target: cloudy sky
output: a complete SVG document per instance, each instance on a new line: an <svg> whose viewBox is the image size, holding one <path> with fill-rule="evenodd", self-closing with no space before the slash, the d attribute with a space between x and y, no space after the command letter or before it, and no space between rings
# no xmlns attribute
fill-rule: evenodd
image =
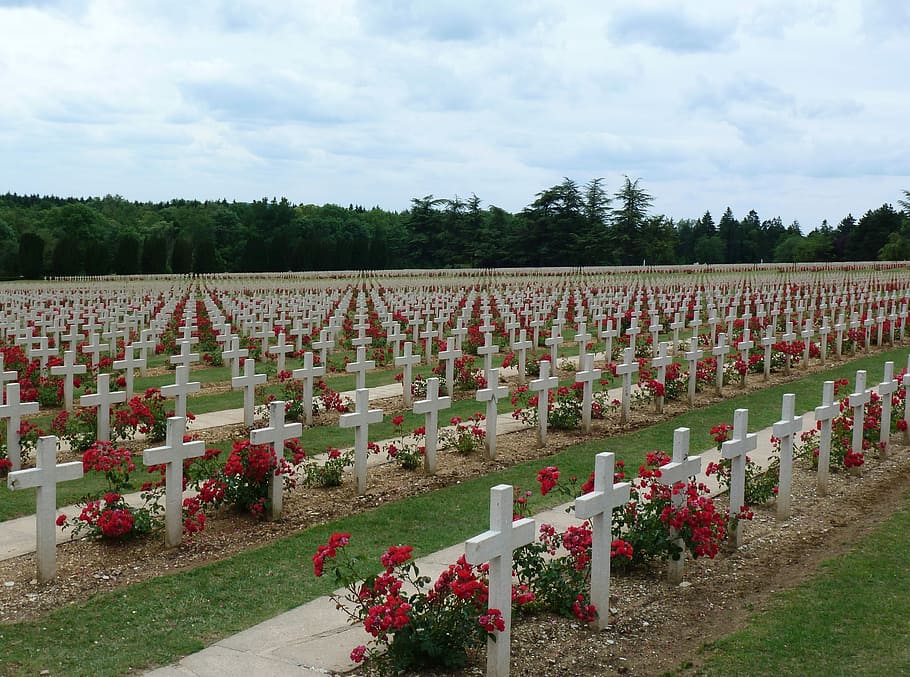
<svg viewBox="0 0 910 677"><path fill-rule="evenodd" d="M654 211L678 218L721 213L729 204L738 218L754 207L761 217L799 221L804 231L897 200L910 183L910 4L901 0L634 1L434 0L0 0L0 191L78 196L117 194L134 200L287 198L296 203L351 203L402 210L414 196L478 196L485 202L516 212L533 200L534 194L569 177L581 183L601 176L612 193L627 174L654 196Z"/></svg>

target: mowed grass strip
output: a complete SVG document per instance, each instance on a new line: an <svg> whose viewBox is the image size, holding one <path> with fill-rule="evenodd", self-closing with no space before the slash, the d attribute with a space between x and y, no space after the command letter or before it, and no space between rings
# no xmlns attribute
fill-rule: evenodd
<svg viewBox="0 0 910 677"><path fill-rule="evenodd" d="M752 617L746 629L714 643L706 649L708 658L702 674L723 676L780 675L906 675L910 672L910 588L907 584L907 559L910 552L910 504L909 500L904 507L846 554L824 562L816 576L809 582L777 595L770 610Z"/></svg>
<svg viewBox="0 0 910 677"><path fill-rule="evenodd" d="M536 473L542 465L557 465L565 476L588 477L593 467L593 456L603 450L615 451L632 469L642 462L647 451L670 448L674 428L690 427L692 449L706 449L713 444L709 431L716 422L731 421L734 407L750 408L750 429L765 428L779 417L781 395L787 391L815 406L823 379L852 376L856 369L869 368L873 380L885 359L906 359L906 348L867 357L807 378L727 400L626 435L578 444L543 460L533 461L316 527L209 565L156 578L121 590L96 595L86 602L61 608L36 621L0 626L0 663L9 674L33 674L47 669L53 674L115 675L168 662L333 590L333 582L313 577L310 556L335 530L352 533L352 552L372 562L391 544L411 544L419 557L483 532L488 526L487 512L476 507L488 505L489 487L501 483L536 489ZM559 496L534 497L535 510L559 503Z"/></svg>

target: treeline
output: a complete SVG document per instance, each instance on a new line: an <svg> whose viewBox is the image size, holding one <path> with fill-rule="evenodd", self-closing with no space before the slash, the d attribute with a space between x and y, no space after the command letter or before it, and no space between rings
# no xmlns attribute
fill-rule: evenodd
<svg viewBox="0 0 910 677"><path fill-rule="evenodd" d="M83 199L14 195L0 195L0 276L34 278L45 276L421 268L613 265L888 260L910 259L910 193L904 191L900 212L887 203L857 218L847 214L835 227L824 222L804 236L796 222L785 226L779 217L762 220L754 210L738 218L728 207L716 220L709 211L698 219L678 219L651 213L653 197L628 177L616 192L608 193L601 178L580 186L570 179L538 193L529 205L517 213L482 204L480 198L414 198L409 209L400 213L351 205L295 205L283 198L244 203L221 201L131 202L117 196Z"/></svg>

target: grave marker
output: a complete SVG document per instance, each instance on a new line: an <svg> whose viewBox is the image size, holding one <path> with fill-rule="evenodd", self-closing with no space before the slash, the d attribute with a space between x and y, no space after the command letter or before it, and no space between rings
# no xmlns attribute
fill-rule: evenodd
<svg viewBox="0 0 910 677"><path fill-rule="evenodd" d="M266 374L257 374L255 371L255 359L249 358L244 361L244 376L232 377L231 382L232 390L243 389L244 407L244 424L248 429L254 424L255 390L256 386L267 383L267 378Z"/></svg>
<svg viewBox="0 0 910 677"><path fill-rule="evenodd" d="M701 467L701 456L688 457L690 432L688 428L677 428L674 432L674 436L672 462L660 467L661 474L658 481L672 488L671 505L678 510L686 501L685 492L674 489L677 484L688 482L689 478L698 474ZM670 583L678 584L682 581L685 552L685 546L682 539L678 539L677 544L682 550L678 559L669 558L668 563L668 579ZM677 533L672 527L670 536L673 540Z"/></svg>
<svg viewBox="0 0 910 677"><path fill-rule="evenodd" d="M794 435L802 430L802 416L794 416L795 400L795 394L789 393L783 395L781 420L772 425L772 435L780 441L780 464L777 503L777 519L784 520L789 519L791 511L792 473Z"/></svg>
<svg viewBox="0 0 910 677"><path fill-rule="evenodd" d="M302 426L299 422L285 424L286 403L282 401L274 401L269 404L269 426L250 431L250 444L259 445L263 444L271 446L275 461L275 471L271 472L269 479L268 495L270 506L269 519L274 520L280 519L283 506L283 491L284 477L277 472L281 467L281 461L284 457L285 443L299 437L302 433Z"/></svg>
<svg viewBox="0 0 910 677"><path fill-rule="evenodd" d="M486 409L486 425L485 446L487 458L492 460L496 458L497 417L498 419L497 406L498 400L509 396L509 390L507 386L498 384L499 378L499 369L491 369L487 388L481 389L476 392L476 401L487 402Z"/></svg>
<svg viewBox="0 0 910 677"><path fill-rule="evenodd" d="M425 414L425 441L424 470L431 475L436 475L436 457L438 434L438 417L441 410L449 408L452 402L451 396L439 397L439 378L428 378L427 383L427 390L426 399L415 402L413 408L414 413Z"/></svg>
<svg viewBox="0 0 910 677"><path fill-rule="evenodd" d="M343 414L339 417L339 427L344 428L354 428L355 434L355 473L357 478L358 494L365 495L367 488L367 458L368 428L371 423L380 423L384 417L381 409L369 410L369 390L364 388L356 391L355 398L355 412ZM408 347L411 343L405 343L406 353Z"/></svg>
<svg viewBox="0 0 910 677"><path fill-rule="evenodd" d="M558 388L559 384L559 380L557 376L550 376L550 364L548 360L539 360L539 367L540 371L538 379L532 380L529 384L529 390L539 393L538 398L537 410L538 422L538 443L540 447L545 446L547 437L549 400L549 390Z"/></svg>
<svg viewBox="0 0 910 677"><path fill-rule="evenodd" d="M176 380L174 384L166 385L161 387L160 392L164 398L175 398L175 416L179 418L186 418L187 396L200 391L202 385L198 382L189 382L189 367L185 365L179 365L176 369Z"/></svg>
<svg viewBox="0 0 910 677"><path fill-rule="evenodd" d="M64 377L64 406L67 411L72 411L73 407L73 399L74 377L77 374L85 374L87 370L86 365L76 363L76 355L75 351L64 351L63 365L52 366L50 371L52 375Z"/></svg>
<svg viewBox="0 0 910 677"><path fill-rule="evenodd" d="M755 450L757 446L757 433L748 433L748 409L737 409L734 413L734 424L732 438L722 443L721 452L722 459L731 460L731 475L729 497L730 511L731 515L737 515L745 507L745 470L748 452ZM743 538L743 520L737 520L733 532L735 548L741 547Z"/></svg>
<svg viewBox="0 0 910 677"><path fill-rule="evenodd" d="M825 496L827 492L827 485L829 472L832 428L832 422L840 413L840 404L834 400L834 381L825 381L823 387L823 401L821 405L815 408L815 418L820 424L818 468L817 475L817 495Z"/></svg>
<svg viewBox="0 0 910 677"><path fill-rule="evenodd" d="M394 358L395 367L403 367L403 373L402 383L403 391L403 400L406 407L412 406L413 399L412 388L412 368L421 362L419 355L414 355L412 351L413 347L413 343L409 341L404 344L402 356Z"/></svg>
<svg viewBox="0 0 910 677"><path fill-rule="evenodd" d="M0 406L0 419L7 419L7 456L12 465L10 470L17 471L21 469L21 460L20 429L22 417L39 412L39 402L21 402L20 397L20 386L18 382L6 384L6 403Z"/></svg>
<svg viewBox="0 0 910 677"><path fill-rule="evenodd" d="M313 395L315 379L325 375L325 366L314 366L314 356L312 351L307 351L304 355L304 367L292 371L292 378L303 381L303 401L306 425L311 427L313 419Z"/></svg>
<svg viewBox="0 0 910 677"><path fill-rule="evenodd" d="M110 441L110 416L112 404L126 402L126 393L122 391L110 391L110 373L101 373L97 375L96 387L96 393L80 396L80 407L97 407L97 439L101 441Z"/></svg>

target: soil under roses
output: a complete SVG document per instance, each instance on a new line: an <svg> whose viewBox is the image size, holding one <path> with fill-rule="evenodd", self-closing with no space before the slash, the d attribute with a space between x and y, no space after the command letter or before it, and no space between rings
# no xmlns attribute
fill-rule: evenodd
<svg viewBox="0 0 910 677"><path fill-rule="evenodd" d="M757 511L756 520L746 526L746 544L740 552L687 564L686 587L671 587L664 581L662 569L613 578L616 612L611 629L601 633L582 627L576 620L545 617L515 618L512 674L588 675L617 673L652 674L688 663L698 664L697 647L742 625L753 609L763 608L773 592L807 579L821 560L846 549L897 508L904 499L903 485L910 471L910 454L898 447L889 460L868 459L863 478L833 474L828 498L814 496L814 473L798 466L794 486L794 517L782 526L775 521L772 508ZM33 555L0 562L0 581L14 583L0 587L0 623L38 618L55 607L83 600L100 591L115 589L177 570L195 567L333 519L445 486L535 458L544 458L586 438L582 433L552 431L546 449L537 448L533 430L503 436L497 441L498 459L487 462L480 453L466 456L442 453L436 477L404 471L390 465L371 470L368 495L354 497L351 479L335 489L297 489L286 498L284 519L273 524L226 512L208 521L205 531L184 541L180 548L165 550L160 539L113 544L78 541L58 546L58 578L45 585L35 583ZM664 416L633 408L631 425L622 428L610 421L596 421L591 437L600 438L654 423L688 410L686 403L669 403ZM243 426L204 431L203 437L210 440L246 436ZM400 398L379 403L388 414L402 409ZM478 655L474 664L460 674L483 674L483 658ZM712 392L700 394L697 405L705 406L719 400ZM748 390L769 386L754 377ZM803 376L795 372L791 378L774 377L773 384ZM850 514L863 514L864 520L851 520Z"/></svg>

